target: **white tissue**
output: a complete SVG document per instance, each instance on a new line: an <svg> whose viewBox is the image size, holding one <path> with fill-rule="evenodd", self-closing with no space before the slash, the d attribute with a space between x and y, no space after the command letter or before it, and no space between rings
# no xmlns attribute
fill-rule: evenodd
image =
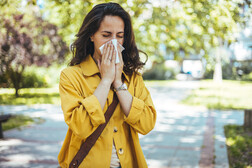
<svg viewBox="0 0 252 168"><path fill-rule="evenodd" d="M113 45L114 45L116 52L116 62L114 63L119 63L120 62L118 54L117 43L117 39L113 39L111 40ZM101 52L102 55L103 53L103 49L106 43L104 44L99 48ZM119 43L120 48L121 52L124 50L124 47Z"/></svg>

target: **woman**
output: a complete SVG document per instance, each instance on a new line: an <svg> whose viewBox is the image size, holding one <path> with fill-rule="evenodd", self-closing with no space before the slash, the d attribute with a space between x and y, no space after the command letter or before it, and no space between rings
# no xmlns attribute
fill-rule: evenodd
<svg viewBox="0 0 252 168"><path fill-rule="evenodd" d="M68 131L61 150L58 157L59 163L61 167L68 167L74 157L80 148L81 144L95 131L97 127L105 122L104 114L113 100L114 91L118 98L119 102L111 118L95 144L81 163L79 167L88 168L120 167L124 168L143 167L147 167L145 159L139 143L138 133L145 134L151 131L154 127L156 119L156 112L150 95L144 84L141 74L137 72L144 64L140 61L139 52L136 46L130 16L119 4L113 3L104 3L96 6L87 14L79 31L76 40L71 47L74 56L70 63L70 66L62 71L59 85L62 109L64 114L65 121L69 127ZM117 51L111 40L116 40L118 42ZM116 63L116 53L119 58L119 63ZM101 53L100 47L104 45L103 52ZM126 50L121 51L122 45Z"/></svg>

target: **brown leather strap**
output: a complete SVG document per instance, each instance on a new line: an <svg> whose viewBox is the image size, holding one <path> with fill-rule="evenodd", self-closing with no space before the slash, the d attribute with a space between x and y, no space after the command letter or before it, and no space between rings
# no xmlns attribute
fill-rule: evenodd
<svg viewBox="0 0 252 168"><path fill-rule="evenodd" d="M95 143L106 126L114 112L115 109L118 103L118 99L116 93L114 93L113 100L113 101L105 113L105 118L106 122L103 124L99 125L97 129L91 134L81 146L79 150L71 162L69 166L69 168L78 168L81 163L88 153Z"/></svg>

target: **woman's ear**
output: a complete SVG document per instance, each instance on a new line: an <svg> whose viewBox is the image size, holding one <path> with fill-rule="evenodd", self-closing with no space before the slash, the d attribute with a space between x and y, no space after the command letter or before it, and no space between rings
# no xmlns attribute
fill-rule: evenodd
<svg viewBox="0 0 252 168"><path fill-rule="evenodd" d="M92 43L93 41L93 36L94 35L90 36L90 39Z"/></svg>

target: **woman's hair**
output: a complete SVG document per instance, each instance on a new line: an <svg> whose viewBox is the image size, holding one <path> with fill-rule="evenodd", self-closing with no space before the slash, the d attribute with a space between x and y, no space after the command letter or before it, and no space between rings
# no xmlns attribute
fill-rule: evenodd
<svg viewBox="0 0 252 168"><path fill-rule="evenodd" d="M119 16L124 22L124 41L123 45L125 49L122 53L124 64L124 69L123 67L124 72L128 75L132 75L133 72L136 72L143 67L144 63L140 61L139 53L136 44L130 16L118 3L104 3L97 5L87 14L77 35L76 36L77 38L71 46L71 50L73 54L73 57L69 65L71 66L79 64L90 54L93 55L94 51L94 45L90 38L93 35L97 32L104 17L108 15L113 16ZM148 55L143 52L146 56Z"/></svg>

